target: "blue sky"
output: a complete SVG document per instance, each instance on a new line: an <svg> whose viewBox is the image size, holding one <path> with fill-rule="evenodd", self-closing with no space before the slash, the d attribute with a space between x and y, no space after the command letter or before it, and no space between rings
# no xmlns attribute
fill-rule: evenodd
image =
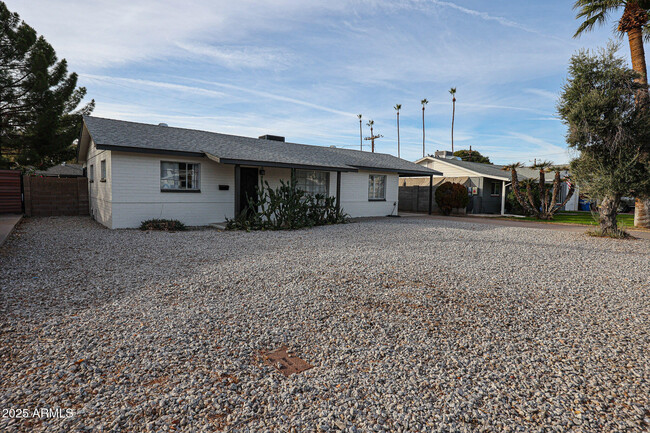
<svg viewBox="0 0 650 433"><path fill-rule="evenodd" d="M358 112L364 117L364 136L370 135L365 121L374 119L376 131L385 136L377 142L377 152L398 153L394 105L401 102L401 157L415 161L422 153L421 99L427 98L426 119L427 152L450 150L451 100L448 88L457 87L455 149L472 147L499 163L547 158L559 164L571 159L564 140L565 126L556 118L555 103L566 74L568 58L579 49L604 46L611 37L612 23L576 40L572 36L577 26L571 1L429 0L394 1L280 0L270 1L72 0L8 0L7 5L53 44L60 57L65 57L97 104L94 114L98 116L252 136L268 133L286 136L288 141L359 148ZM621 46L621 55L629 56L626 41Z"/></svg>

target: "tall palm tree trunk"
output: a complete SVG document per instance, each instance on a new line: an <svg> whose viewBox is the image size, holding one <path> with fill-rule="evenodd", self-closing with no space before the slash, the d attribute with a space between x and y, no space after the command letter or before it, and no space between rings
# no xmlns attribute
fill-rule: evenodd
<svg viewBox="0 0 650 433"><path fill-rule="evenodd" d="M455 111L455 106L456 98L454 97L452 101L452 116L451 135L451 147L452 155L454 152L454 131Z"/></svg>
<svg viewBox="0 0 650 433"><path fill-rule="evenodd" d="M636 1L628 1L618 27L619 31L626 32L628 37L633 70L641 75L637 80L641 84L647 85L647 68L643 43L643 27L648 23L648 15L645 9L641 8ZM650 197L646 197L642 196L635 199L635 208L634 225L637 227L650 228ZM648 94L647 87L639 92L636 103L647 102Z"/></svg>
<svg viewBox="0 0 650 433"><path fill-rule="evenodd" d="M423 153L422 155L423 159L426 155L425 154L425 120L424 115L425 109L423 105L422 112L422 116L423 134Z"/></svg>
<svg viewBox="0 0 650 433"><path fill-rule="evenodd" d="M398 147L398 158L400 158L400 136L399 119L399 110L397 113L397 129Z"/></svg>

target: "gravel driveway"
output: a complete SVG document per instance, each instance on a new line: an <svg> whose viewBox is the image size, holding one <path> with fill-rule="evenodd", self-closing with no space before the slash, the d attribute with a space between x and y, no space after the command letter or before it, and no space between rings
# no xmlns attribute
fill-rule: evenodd
<svg viewBox="0 0 650 433"><path fill-rule="evenodd" d="M0 431L297 431L586 431L650 431L650 242L595 239L572 233L411 218L377 220L294 232L220 232L213 230L167 233L104 229L88 218L27 219L0 250L0 410ZM258 353L286 344L316 368L286 378L260 362ZM26 409L27 418L15 418L16 409ZM42 417L33 414L42 408L50 410Z"/></svg>

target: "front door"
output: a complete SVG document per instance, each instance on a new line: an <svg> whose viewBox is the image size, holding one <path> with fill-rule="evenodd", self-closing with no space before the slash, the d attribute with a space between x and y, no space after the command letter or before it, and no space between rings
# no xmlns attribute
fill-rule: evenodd
<svg viewBox="0 0 650 433"><path fill-rule="evenodd" d="M253 168L241 167L240 172L239 204L238 215L245 209L248 209L248 198L256 198L256 188L258 184L258 168Z"/></svg>

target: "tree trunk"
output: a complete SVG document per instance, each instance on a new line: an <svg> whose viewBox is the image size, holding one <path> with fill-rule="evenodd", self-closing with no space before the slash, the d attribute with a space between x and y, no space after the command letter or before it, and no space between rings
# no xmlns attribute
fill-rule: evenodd
<svg viewBox="0 0 650 433"><path fill-rule="evenodd" d="M363 147L362 126L362 122L360 119L360 150L363 151Z"/></svg>
<svg viewBox="0 0 650 433"><path fill-rule="evenodd" d="M539 176L539 192L541 207L540 211L542 216L545 216L548 210L548 197L545 180L545 173L544 169L540 169Z"/></svg>
<svg viewBox="0 0 650 433"><path fill-rule="evenodd" d="M535 210L527 203L525 198L521 192L517 174L516 170L512 169L511 171L512 189L517 200L523 208L525 212L527 212L530 214L536 214ZM505 190L503 193L505 194Z"/></svg>
<svg viewBox="0 0 650 433"><path fill-rule="evenodd" d="M451 149L453 155L454 149L454 130L455 110L455 102L456 100L454 96L452 103L453 107L452 112L452 118L451 137Z"/></svg>
<svg viewBox="0 0 650 433"><path fill-rule="evenodd" d="M616 232L617 228L617 210L620 203L621 195L608 195L601 201L599 208L599 223L602 234L612 234Z"/></svg>
<svg viewBox="0 0 650 433"><path fill-rule="evenodd" d="M423 133L423 159L426 155L425 154L425 120L424 115L425 109L423 105L422 111L422 115Z"/></svg>
<svg viewBox="0 0 650 433"><path fill-rule="evenodd" d="M557 200L560 189L561 182L559 170L556 170L555 173L551 198L551 202L549 205L549 211L550 213L554 213L554 208L556 205Z"/></svg>
<svg viewBox="0 0 650 433"><path fill-rule="evenodd" d="M650 228L650 198L646 197L636 197L635 202L634 223L635 227Z"/></svg>
<svg viewBox="0 0 650 433"><path fill-rule="evenodd" d="M536 205L534 199L534 197L532 191L531 183L529 182L527 183L526 184L526 190L529 203L535 214L535 215L539 217L539 209Z"/></svg>
<svg viewBox="0 0 650 433"><path fill-rule="evenodd" d="M643 41L643 37L642 26L630 28L627 32L630 48L633 69L642 76L636 81L647 85L647 69ZM650 197L637 197L635 201L635 208L634 223L635 227L650 228ZM639 95L637 95L638 104L648 98L648 91L646 87L645 89L639 91ZM629 8L638 8L638 5L629 3ZM628 12L628 5L625 12Z"/></svg>
<svg viewBox="0 0 650 433"><path fill-rule="evenodd" d="M398 147L398 158L400 158L400 139L399 122L399 110L397 113L397 129Z"/></svg>
<svg viewBox="0 0 650 433"><path fill-rule="evenodd" d="M627 32L628 36L631 53L632 66L635 71L641 75L637 81L643 84L647 84L647 71L643 41L643 37L642 28L633 28ZM647 88L644 93L647 95Z"/></svg>

